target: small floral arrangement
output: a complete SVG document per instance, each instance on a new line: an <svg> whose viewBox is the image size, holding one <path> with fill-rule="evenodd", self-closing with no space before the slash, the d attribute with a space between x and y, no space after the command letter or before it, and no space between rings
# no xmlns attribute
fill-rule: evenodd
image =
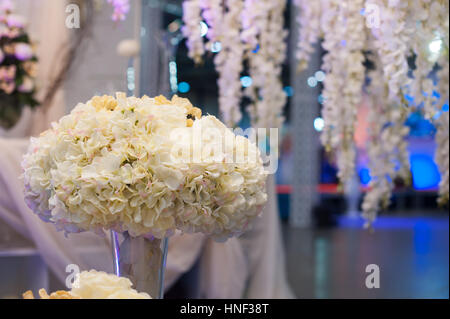
<svg viewBox="0 0 450 319"><path fill-rule="evenodd" d="M147 293L140 293L132 288L132 282L127 278L94 270L89 271L84 271L77 275L73 286L70 291L57 291L48 295L45 289L40 289L39 292L40 299L152 299ZM23 299L35 299L33 294L30 290L23 294Z"/></svg>
<svg viewBox="0 0 450 319"><path fill-rule="evenodd" d="M257 146L242 136L237 136L213 116L205 116L186 99L175 97L170 101L162 97L127 98L124 93L118 93L116 99L110 96L96 97L84 104L77 105L71 113L60 120L38 138L31 138L31 144L23 162L26 203L44 221L54 223L58 229L69 233L87 231L102 233L105 228L121 232L127 231L131 236L151 235L157 238L162 238L172 235L177 229L186 232L201 232L220 240L242 233L248 228L249 224L261 211L267 199L265 188L266 175ZM202 148L197 160L193 160L190 151L198 146ZM226 147L216 149L224 140Z"/></svg>
<svg viewBox="0 0 450 319"><path fill-rule="evenodd" d="M24 18L13 13L13 4L9 1L1 1L0 4L0 126L7 128L11 128L17 122L20 117L22 109L26 106L33 107L37 106L38 102L34 99L35 89L35 79L37 71L37 59L33 51L32 45L25 29L26 23Z"/></svg>

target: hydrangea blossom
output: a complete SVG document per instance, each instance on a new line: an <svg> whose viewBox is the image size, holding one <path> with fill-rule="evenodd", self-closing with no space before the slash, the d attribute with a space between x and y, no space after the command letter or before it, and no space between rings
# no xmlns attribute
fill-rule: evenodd
<svg viewBox="0 0 450 319"><path fill-rule="evenodd" d="M242 136L236 136L215 117L197 114L195 122L187 118L188 111L192 106L188 100L174 97L171 102L162 97L152 98L127 98L122 94L118 94L117 99L110 97L96 97L84 104L77 105L73 111L37 138L33 138L22 165L24 170L25 198L28 205L42 220L54 223L58 229L69 233L87 231L102 233L102 229L111 229L119 232L128 231L131 236L152 235L157 238L169 236L178 229L185 232L201 232L220 240L242 233L249 227L249 223L259 214L266 201L265 185L266 175L257 146ZM214 149L216 141L210 137L208 130L216 131L223 141L233 141L217 152L202 151L198 160L192 160L189 154L181 150L190 150L198 144L204 149ZM243 155L242 161L233 160L237 153ZM176 134L178 129L183 129L181 136ZM201 132L200 136L192 135Z"/></svg>

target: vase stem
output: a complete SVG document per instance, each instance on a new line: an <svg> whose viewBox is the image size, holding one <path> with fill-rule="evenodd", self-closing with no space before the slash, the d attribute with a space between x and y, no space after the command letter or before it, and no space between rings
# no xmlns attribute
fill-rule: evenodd
<svg viewBox="0 0 450 319"><path fill-rule="evenodd" d="M112 248L113 262L113 266L115 275L121 277L120 266L119 259L120 261L120 247L118 234L114 231L110 231L111 237Z"/></svg>
<svg viewBox="0 0 450 319"><path fill-rule="evenodd" d="M153 298L163 299L164 291L164 275L168 246L168 238L160 239L149 237L132 237L127 232L121 233L111 232L113 263L115 275L126 277L131 280L136 290L147 293Z"/></svg>

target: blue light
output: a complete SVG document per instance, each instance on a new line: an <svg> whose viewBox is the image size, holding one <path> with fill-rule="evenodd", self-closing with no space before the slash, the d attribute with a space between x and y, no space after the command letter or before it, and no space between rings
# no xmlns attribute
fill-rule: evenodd
<svg viewBox="0 0 450 319"><path fill-rule="evenodd" d="M438 92L434 90L433 89L432 96L433 97L437 99L440 99L441 98L441 94Z"/></svg>
<svg viewBox="0 0 450 319"><path fill-rule="evenodd" d="M257 53L259 51L260 47L260 46L258 43L256 47L252 52L253 53Z"/></svg>
<svg viewBox="0 0 450 319"><path fill-rule="evenodd" d="M284 89L284 91L288 97L292 97L293 95L293 88L290 86L286 86Z"/></svg>
<svg viewBox="0 0 450 319"><path fill-rule="evenodd" d="M443 105L442 110L442 111L447 112L449 111L449 104L447 103Z"/></svg>
<svg viewBox="0 0 450 319"><path fill-rule="evenodd" d="M366 168L362 168L359 172L359 174L360 180L363 185L368 185L370 183L371 179L370 173L369 169Z"/></svg>
<svg viewBox="0 0 450 319"><path fill-rule="evenodd" d="M321 132L324 128L325 124L323 119L320 117L319 117L314 120L314 127L316 131Z"/></svg>
<svg viewBox="0 0 450 319"><path fill-rule="evenodd" d="M321 93L318 97L318 102L319 104L323 104L325 101L325 99L323 95Z"/></svg>
<svg viewBox="0 0 450 319"><path fill-rule="evenodd" d="M309 86L313 88L317 86L318 82L316 78L314 77L309 77L307 81L308 85Z"/></svg>
<svg viewBox="0 0 450 319"><path fill-rule="evenodd" d="M410 157L411 164L411 168L413 179L413 184L415 189L422 190L429 189L437 187L440 181L440 176L439 171L431 156L423 154L415 154Z"/></svg>
<svg viewBox="0 0 450 319"><path fill-rule="evenodd" d="M221 42L217 41L218 42L214 42L211 47L211 52L216 53L220 52L222 48L222 46Z"/></svg>
<svg viewBox="0 0 450 319"><path fill-rule="evenodd" d="M242 76L240 80L243 87L246 88L251 86L253 82L252 78L249 76Z"/></svg>
<svg viewBox="0 0 450 319"><path fill-rule="evenodd" d="M410 103L408 104L413 104L414 102L414 97L407 94L404 95L405 99Z"/></svg>
<svg viewBox="0 0 450 319"><path fill-rule="evenodd" d="M190 90L190 85L186 82L180 82L178 85L178 91L181 93L188 93Z"/></svg>
<svg viewBox="0 0 450 319"><path fill-rule="evenodd" d="M207 24L205 22L201 21L200 24L201 36L203 37L207 35L209 29Z"/></svg>
<svg viewBox="0 0 450 319"><path fill-rule="evenodd" d="M320 70L321 71L317 71L315 74L315 77L318 82L322 82L324 81L326 76L324 72Z"/></svg>

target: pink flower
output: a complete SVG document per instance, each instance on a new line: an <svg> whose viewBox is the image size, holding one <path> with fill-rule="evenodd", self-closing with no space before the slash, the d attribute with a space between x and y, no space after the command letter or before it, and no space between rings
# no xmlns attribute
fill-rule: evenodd
<svg viewBox="0 0 450 319"><path fill-rule="evenodd" d="M11 66L4 67L0 67L0 80L7 81L13 80L15 78L16 74L16 67L15 65L11 65Z"/></svg>
<svg viewBox="0 0 450 319"><path fill-rule="evenodd" d="M113 21L118 21L125 20L126 15L129 13L130 9L130 5L129 0L107 0L114 8L114 12L112 16Z"/></svg>
<svg viewBox="0 0 450 319"><path fill-rule="evenodd" d="M10 14L9 16L8 14L6 21L8 26L12 28L24 28L26 23L26 21L24 17L19 15L14 14Z"/></svg>
<svg viewBox="0 0 450 319"><path fill-rule="evenodd" d="M14 9L14 5L11 0L1 0L0 3L0 12L10 12Z"/></svg>
<svg viewBox="0 0 450 319"><path fill-rule="evenodd" d="M0 82L0 90L2 90L7 94L9 95L10 94L15 90L15 83L13 81L10 81L6 82Z"/></svg>
<svg viewBox="0 0 450 319"><path fill-rule="evenodd" d="M25 43L18 43L15 47L15 57L20 60L23 61L31 59L33 56L33 51L30 45L29 45Z"/></svg>

